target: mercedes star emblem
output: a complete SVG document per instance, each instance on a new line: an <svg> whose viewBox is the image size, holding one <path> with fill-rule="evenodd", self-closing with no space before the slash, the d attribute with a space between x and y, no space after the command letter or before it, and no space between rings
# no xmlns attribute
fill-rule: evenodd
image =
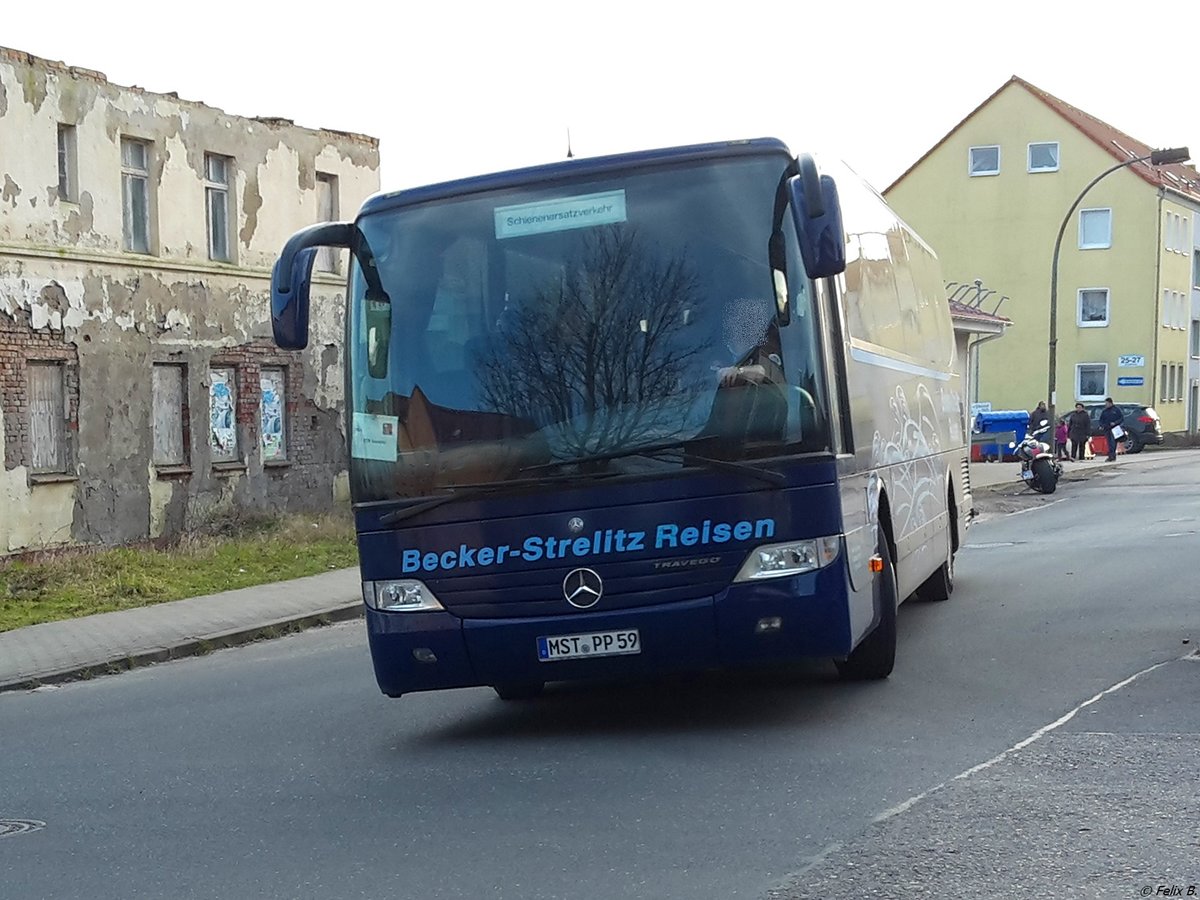
<svg viewBox="0 0 1200 900"><path fill-rule="evenodd" d="M574 534L578 534L581 533L584 527L584 521L579 517L574 517L569 520L568 525L569 530Z"/></svg>
<svg viewBox="0 0 1200 900"><path fill-rule="evenodd" d="M595 605L601 597L603 592L603 583L601 577L593 570L589 568L577 568L568 573L563 582L563 590L564 598L573 606L580 609L588 609Z"/></svg>

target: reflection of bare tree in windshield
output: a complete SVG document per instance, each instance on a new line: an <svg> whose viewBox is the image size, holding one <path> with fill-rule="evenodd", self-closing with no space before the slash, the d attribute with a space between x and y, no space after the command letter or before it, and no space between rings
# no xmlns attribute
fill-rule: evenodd
<svg viewBox="0 0 1200 900"><path fill-rule="evenodd" d="M577 254L562 271L534 286L518 307L506 312L507 321L480 360L480 391L485 405L498 412L534 420L551 434L560 454L581 455L620 449L679 427L672 397L683 389L688 366L702 349L686 336L687 311L700 304L699 284L684 254L664 256L656 245L644 244L633 230L615 227L586 232L580 236Z"/></svg>

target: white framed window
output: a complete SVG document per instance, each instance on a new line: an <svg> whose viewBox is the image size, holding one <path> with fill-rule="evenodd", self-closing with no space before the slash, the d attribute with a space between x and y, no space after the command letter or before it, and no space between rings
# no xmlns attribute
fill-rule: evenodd
<svg viewBox="0 0 1200 900"><path fill-rule="evenodd" d="M1169 392L1168 384L1167 380L1168 376L1168 368L1167 364L1163 363L1160 369L1160 401L1164 402L1168 400Z"/></svg>
<svg viewBox="0 0 1200 900"><path fill-rule="evenodd" d="M1111 247L1112 212L1111 208L1081 209L1079 221L1079 249L1101 249Z"/></svg>
<svg viewBox="0 0 1200 900"><path fill-rule="evenodd" d="M150 253L150 146L148 142L130 138L121 138L123 224L123 246L126 251L146 254Z"/></svg>
<svg viewBox="0 0 1200 900"><path fill-rule="evenodd" d="M1078 326L1083 327L1106 327L1109 323L1109 290L1105 288L1086 288L1078 290Z"/></svg>
<svg viewBox="0 0 1200 900"><path fill-rule="evenodd" d="M316 178L318 213L318 221L323 222L337 221L339 213L338 179L336 175L318 172ZM337 274L340 252L334 247L323 247L318 250L316 261L317 271Z"/></svg>
<svg viewBox="0 0 1200 900"><path fill-rule="evenodd" d="M1192 283L1195 288L1200 288L1200 249L1193 249L1193 262Z"/></svg>
<svg viewBox="0 0 1200 900"><path fill-rule="evenodd" d="M1059 170L1059 142L1037 142L1028 144L1028 169L1029 173L1044 172L1051 172Z"/></svg>
<svg viewBox="0 0 1200 900"><path fill-rule="evenodd" d="M969 148L969 176L979 176L998 175L1000 168L1000 148L997 144L988 146L978 146Z"/></svg>
<svg viewBox="0 0 1200 900"><path fill-rule="evenodd" d="M1190 356L1193 358L1200 358L1200 319L1192 319L1190 329Z"/></svg>
<svg viewBox="0 0 1200 900"><path fill-rule="evenodd" d="M1103 400L1107 395L1107 363L1078 363L1076 367L1076 399L1083 401L1096 401Z"/></svg>
<svg viewBox="0 0 1200 900"><path fill-rule="evenodd" d="M232 262L230 235L230 184L233 168L233 161L230 157L214 154L205 154L205 179L206 211L209 259L219 261Z"/></svg>
<svg viewBox="0 0 1200 900"><path fill-rule="evenodd" d="M57 132L58 197L61 201L78 202L78 187L77 136L75 126L67 124L59 123Z"/></svg>

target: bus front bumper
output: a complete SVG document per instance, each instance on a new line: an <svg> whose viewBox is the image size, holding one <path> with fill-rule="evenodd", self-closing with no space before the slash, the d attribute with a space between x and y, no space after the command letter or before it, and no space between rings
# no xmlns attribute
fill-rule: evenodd
<svg viewBox="0 0 1200 900"><path fill-rule="evenodd" d="M633 677L791 661L805 658L845 656L852 649L845 578L836 566L816 572L767 582L734 585L714 596L646 607L539 617L463 619L448 612L389 613L366 609L370 647L378 684L385 695L471 686ZM636 630L638 652L545 660L543 639Z"/></svg>

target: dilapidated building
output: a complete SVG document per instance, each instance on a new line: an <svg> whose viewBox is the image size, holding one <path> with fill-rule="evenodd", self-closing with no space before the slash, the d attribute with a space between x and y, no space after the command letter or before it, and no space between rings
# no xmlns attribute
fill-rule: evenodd
<svg viewBox="0 0 1200 900"><path fill-rule="evenodd" d="M341 357L346 259L331 251L319 258L313 281L312 339L306 352L280 352L269 339L269 275L275 256L291 232L312 222L352 216L363 199L378 189L378 141L362 135L298 127L284 119L234 117L201 103L113 84L101 74L0 48L0 496L0 554L71 543L116 543L174 534L230 509L313 509L332 505L346 476Z"/></svg>

